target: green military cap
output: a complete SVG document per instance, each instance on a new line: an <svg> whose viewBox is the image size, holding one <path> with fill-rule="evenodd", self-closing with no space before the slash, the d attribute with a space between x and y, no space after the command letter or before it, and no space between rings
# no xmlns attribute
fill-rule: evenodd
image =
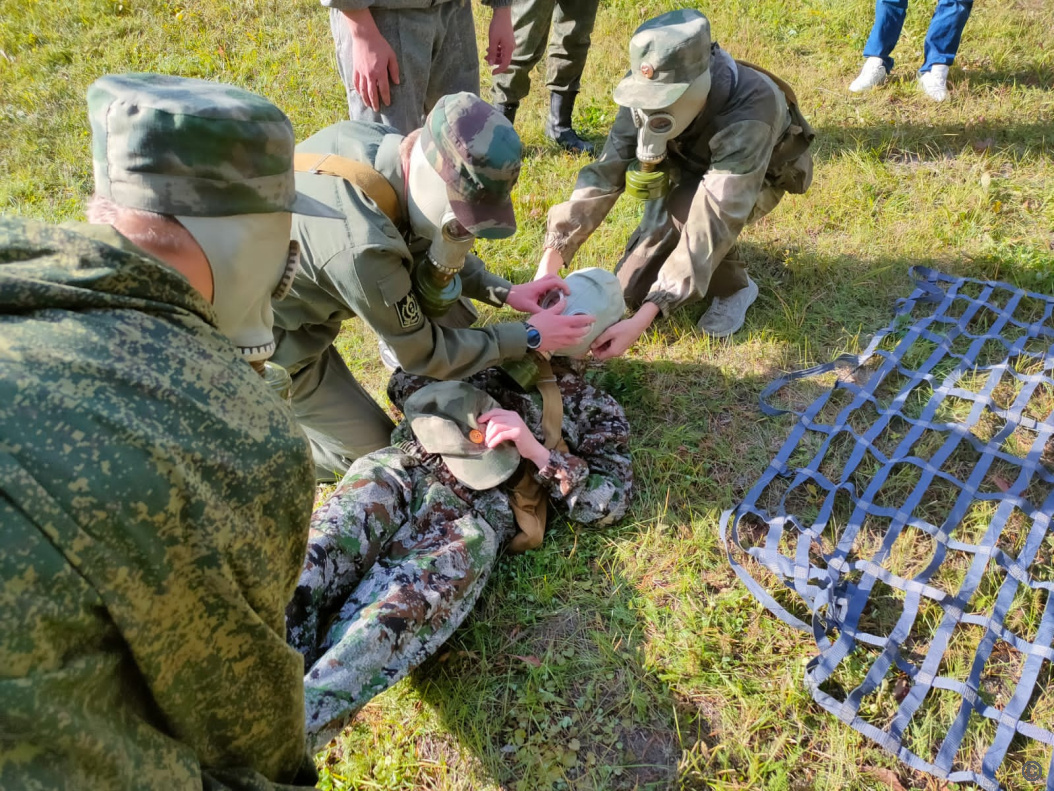
<svg viewBox="0 0 1054 791"><path fill-rule="evenodd" d="M646 110L665 108L674 103L694 81L709 69L711 45L710 26L706 17L695 9L681 9L666 13L645 22L637 28L630 42L630 71L615 88L614 99L619 105Z"/></svg>
<svg viewBox="0 0 1054 791"><path fill-rule="evenodd" d="M459 381L429 383L406 399L403 410L413 433L426 452L439 454L451 473L461 482L475 490L484 490L492 488L507 480L516 470L520 461L520 455L512 443L506 442L491 450L483 443L485 431L478 421L480 415L501 406L491 396L467 383Z"/></svg>
<svg viewBox="0 0 1054 791"><path fill-rule="evenodd" d="M88 88L87 99L93 138L93 161L96 193L122 206L175 215L207 217L283 212L338 218L343 216L316 200L296 192L293 171L294 137L291 123L282 111L264 98L234 86L209 81L156 74L134 73L101 77Z"/></svg>
<svg viewBox="0 0 1054 791"><path fill-rule="evenodd" d="M518 178L522 157L522 144L512 124L494 107L473 94L463 92L442 97L429 114L421 131L420 144L426 159L445 181L452 210L457 218L474 236L491 239L508 237L516 231L515 216L510 193Z"/></svg>

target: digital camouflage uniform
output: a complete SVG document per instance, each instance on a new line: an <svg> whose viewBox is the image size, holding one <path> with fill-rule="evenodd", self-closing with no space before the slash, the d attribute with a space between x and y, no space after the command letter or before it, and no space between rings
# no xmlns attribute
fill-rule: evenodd
<svg viewBox="0 0 1054 791"><path fill-rule="evenodd" d="M467 0L321 0L322 5L330 8L330 25L336 49L338 71L345 87L351 120L386 124L406 135L420 126L424 117L442 96L465 91L479 95L479 63L471 3ZM353 49L351 33L344 11L353 11L368 7L379 32L393 49L399 67L400 83L389 82L391 104L374 111L355 90L353 80ZM513 0L483 0L483 4L493 9L509 6Z"/></svg>
<svg viewBox="0 0 1054 791"><path fill-rule="evenodd" d="M333 494L313 515L307 560L286 617L290 643L305 655L308 671L305 677L308 741L315 750L322 747L373 697L392 685L439 648L475 605L500 549L517 533L506 484L485 491L472 490L453 477L438 456L426 454L404 421L392 437L394 445L356 460ZM629 427L623 410L612 397L590 386L571 367L554 366L564 408L562 430L570 452L552 451L548 465L535 474L563 516L581 524L597 526L611 524L625 514L632 491L633 475L628 449ZM490 368L466 380L522 416L534 435L541 438L542 397L511 390L500 370ZM389 396L396 405L433 380L397 371L389 383Z"/></svg>
<svg viewBox="0 0 1054 791"><path fill-rule="evenodd" d="M404 220L408 215L406 189L399 147L404 138L389 128L375 124L342 121L319 132L297 146L298 152L331 153L372 166L386 178L397 194L404 222L398 227L358 188L337 176L297 173L297 189L344 213L346 222L295 216L292 231L301 248L301 262L291 290L283 300L274 303L276 350L273 360L288 369L293 378L292 405L312 443L319 481L342 475L352 460L388 444L393 422L356 381L333 344L344 321L359 316L389 346L404 370L435 378L460 378L527 353L527 332L523 322L505 322L477 328L450 326L455 321L433 321L425 316L412 289L410 274L415 261L426 254L431 240L415 235ZM469 254L460 275L464 295L494 306L503 306L512 283L487 271L478 257Z"/></svg>
<svg viewBox="0 0 1054 791"><path fill-rule="evenodd" d="M259 789L314 785L314 771L305 761L301 657L285 643L283 613L303 558L312 493L312 473L307 443L291 415L215 326L212 308L185 278L103 226L85 226L77 231L0 217L0 789Z"/></svg>
<svg viewBox="0 0 1054 791"><path fill-rule="evenodd" d="M493 96L496 103L515 106L530 92L530 72L549 48L546 64L546 84L550 92L564 94L576 94L580 91L581 78L589 51L599 0L515 0L512 4L512 18L515 35L515 49L509 70L493 77Z"/></svg>
<svg viewBox="0 0 1054 791"><path fill-rule="evenodd" d="M667 200L668 216L664 224L642 225L632 234L616 270L632 308L646 301L654 302L664 313L706 295L726 297L747 286L747 271L734 246L743 227L772 211L788 188L803 191L812 173L808 151L796 162L779 161L774 152L792 129L787 100L778 86L766 75L734 60L715 43L711 47L711 87L703 111L679 136L669 142L667 160L680 177ZM608 213L624 190L627 168L636 160L637 132L629 107L620 108L599 159L580 170L571 199L550 209L545 246L559 251L567 264Z"/></svg>

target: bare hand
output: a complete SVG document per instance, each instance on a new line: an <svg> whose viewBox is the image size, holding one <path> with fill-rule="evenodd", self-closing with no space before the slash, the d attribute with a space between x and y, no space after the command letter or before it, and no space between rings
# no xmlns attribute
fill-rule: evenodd
<svg viewBox="0 0 1054 791"><path fill-rule="evenodd" d="M535 279L539 280L547 275L554 274L558 274L565 262L561 254L556 250L552 248L546 248L543 253L538 265Z"/></svg>
<svg viewBox="0 0 1054 791"><path fill-rule="evenodd" d="M506 305L524 313L535 314L544 308L543 302L545 297L551 293L556 292L555 296L562 294L570 294L570 288L563 279L555 275L547 275L542 278L523 284L518 284L511 287L506 300Z"/></svg>
<svg viewBox="0 0 1054 791"><path fill-rule="evenodd" d="M499 74L507 71L511 61L515 47L514 31L511 16L511 7L507 6L493 9L491 20L488 33L489 44L485 60L492 67L492 73Z"/></svg>
<svg viewBox="0 0 1054 791"><path fill-rule="evenodd" d="M479 416L478 423L485 425L485 435L484 442L488 448L495 448L503 442L512 442L522 457L529 459L541 469L548 463L549 451L536 439L517 412L503 409L493 409Z"/></svg>
<svg viewBox="0 0 1054 791"><path fill-rule="evenodd" d="M377 28L369 8L344 13L352 32L353 68L353 86L368 106L376 112L380 110L381 105L389 106L391 102L389 78L397 86L400 82L399 68L395 52Z"/></svg>
<svg viewBox="0 0 1054 791"><path fill-rule="evenodd" d="M558 302L550 308L541 310L530 318L528 324L536 328L542 336L538 351L547 352L578 344L588 333L595 321L595 317L588 314L582 314L566 316L561 315L566 305L566 300L562 295Z"/></svg>
<svg viewBox="0 0 1054 791"><path fill-rule="evenodd" d="M591 345L591 351L594 357L599 360L606 360L623 355L638 339L643 332L633 317L616 323L603 332Z"/></svg>

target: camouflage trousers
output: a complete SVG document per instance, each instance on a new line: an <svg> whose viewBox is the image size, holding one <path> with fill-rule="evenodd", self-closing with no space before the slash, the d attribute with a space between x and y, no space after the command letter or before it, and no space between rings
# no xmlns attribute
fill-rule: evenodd
<svg viewBox="0 0 1054 791"><path fill-rule="evenodd" d="M356 460L331 497L314 513L305 564L286 616L288 642L305 656L306 731L309 750L316 753L338 734L369 700L397 682L441 646L473 608L493 566L500 543L489 523L415 458L391 446Z"/></svg>
<svg viewBox="0 0 1054 791"><path fill-rule="evenodd" d="M496 103L517 104L528 94L530 87L530 72L542 57L549 42L546 75L547 85L550 91L558 93L577 93L580 89L581 78L590 46L599 0L513 0L512 15L515 37L515 49L509 70L493 77L493 96ZM550 43L550 31L552 27L552 39Z"/></svg>

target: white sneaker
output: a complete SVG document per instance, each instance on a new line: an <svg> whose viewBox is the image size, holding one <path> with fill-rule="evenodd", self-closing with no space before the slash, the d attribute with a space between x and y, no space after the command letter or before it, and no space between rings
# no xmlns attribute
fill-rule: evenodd
<svg viewBox="0 0 1054 791"><path fill-rule="evenodd" d="M730 336L740 329L744 324L746 311L756 300L759 294L759 289L756 283L748 277L748 285L728 297L714 297L710 307L700 319L697 326L703 332L713 337L721 338Z"/></svg>
<svg viewBox="0 0 1054 791"><path fill-rule="evenodd" d="M859 75L848 87L851 92L858 93L868 91L884 83L888 75L882 57L867 57Z"/></svg>
<svg viewBox="0 0 1054 791"><path fill-rule="evenodd" d="M935 101L940 102L946 100L949 95L947 88L947 80L949 69L948 65L933 65L930 71L923 73L919 75L919 82L920 88L927 96Z"/></svg>

